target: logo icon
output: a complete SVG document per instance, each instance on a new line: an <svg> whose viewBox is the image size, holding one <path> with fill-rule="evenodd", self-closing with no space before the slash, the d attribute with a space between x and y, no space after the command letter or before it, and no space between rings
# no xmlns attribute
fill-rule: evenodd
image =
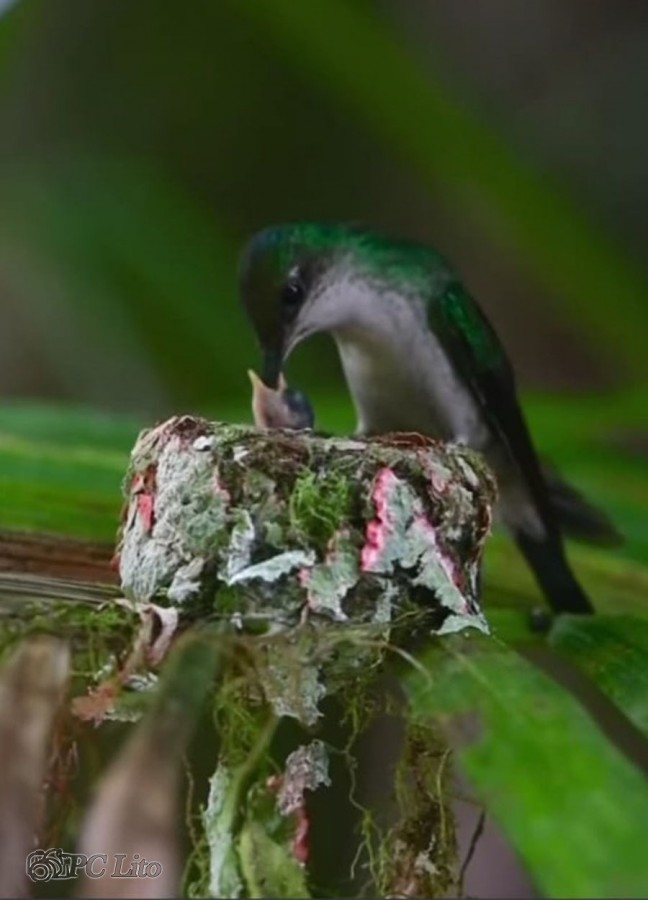
<svg viewBox="0 0 648 900"><path fill-rule="evenodd" d="M75 859L75 855L66 853L60 848L53 848L45 850L40 848L31 852L26 858L26 873L33 882L47 882L53 880L68 879L74 877L77 872L73 871Z"/></svg>

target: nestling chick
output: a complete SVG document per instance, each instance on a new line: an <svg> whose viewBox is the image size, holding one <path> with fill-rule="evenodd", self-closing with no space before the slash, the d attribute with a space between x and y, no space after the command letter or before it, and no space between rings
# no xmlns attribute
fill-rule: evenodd
<svg viewBox="0 0 648 900"><path fill-rule="evenodd" d="M248 374L253 387L252 408L255 427L266 429L283 429L300 430L314 427L314 413L311 405L305 394L300 391L288 387L283 374L279 375L278 385L276 389L270 388L264 384L254 371L249 370Z"/></svg>

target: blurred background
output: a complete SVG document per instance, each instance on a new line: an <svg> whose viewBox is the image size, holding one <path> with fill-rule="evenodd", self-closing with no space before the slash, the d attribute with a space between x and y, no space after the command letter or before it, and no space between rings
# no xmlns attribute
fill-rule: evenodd
<svg viewBox="0 0 648 900"><path fill-rule="evenodd" d="M274 222L301 219L359 221L433 244L451 259L499 331L517 370L540 444L566 465L571 477L628 529L624 559L644 560L647 543L645 389L648 378L648 217L646 82L648 78L648 5L628 0L199 0L186 4L146 0L0 0L0 409L27 434L31 426L7 415L34 400L129 414L140 428L169 413L194 412L224 419L250 419L247 368L258 363L256 347L236 297L236 256L250 232ZM354 420L333 346L324 336L299 349L288 370L289 380L311 396L322 428L351 429ZM533 896L533 889L499 836L489 825L467 879L467 891L480 896ZM92 474L93 491L104 484L106 517L100 535L112 539L123 459L120 454L103 479ZM63 434L71 422L39 416L37 441ZM36 503L26 513L21 493L12 524L47 525ZM601 553L582 551L587 585L599 582ZM101 443L104 419L85 417L83 441ZM462 843L469 846L477 814L461 816ZM623 443L625 457L613 465L604 441ZM8 483L24 470L22 456L3 476ZM74 482L78 462L65 459L71 471L56 478ZM133 440L132 428L117 443L122 455ZM617 566L621 592L627 570Z"/></svg>
<svg viewBox="0 0 648 900"><path fill-rule="evenodd" d="M337 0L162 3L157 0L3 0L0 24L0 396L48 398L137 413L147 420L174 410L249 417L249 387L244 370L258 361L253 338L236 300L236 254L251 231L273 222L296 219L355 220L430 242L451 258L500 331L525 387L582 393L634 387L646 379L648 190L644 169L648 146L645 87L648 70L648 6L627 0ZM353 421L332 344L324 337L299 349L288 375L314 398L322 426L351 427Z"/></svg>

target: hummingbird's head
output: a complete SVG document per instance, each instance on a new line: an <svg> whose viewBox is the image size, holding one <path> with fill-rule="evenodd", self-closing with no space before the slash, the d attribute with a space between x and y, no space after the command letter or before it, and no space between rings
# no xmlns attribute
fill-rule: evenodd
<svg viewBox="0 0 648 900"><path fill-rule="evenodd" d="M276 389L284 361L300 342L314 333L354 328L364 332L381 317L378 298L381 293L399 292L405 295L429 282L430 249L408 242L395 240L372 231L351 225L301 223L271 227L255 234L244 248L239 264L239 283L241 299L255 330L263 355L261 378L268 387Z"/></svg>
<svg viewBox="0 0 648 900"><path fill-rule="evenodd" d="M331 230L325 226L281 225L266 229L254 235L243 250L239 266L239 283L241 299L255 330L263 354L261 378L269 388L277 388L283 363L297 344L313 333L324 330L331 325L325 315L324 305L317 302L325 273L329 270L334 249Z"/></svg>

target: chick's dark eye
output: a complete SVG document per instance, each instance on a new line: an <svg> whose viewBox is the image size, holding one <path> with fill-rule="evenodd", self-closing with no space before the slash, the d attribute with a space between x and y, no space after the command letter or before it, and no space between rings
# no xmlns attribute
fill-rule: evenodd
<svg viewBox="0 0 648 900"><path fill-rule="evenodd" d="M303 284L297 277L291 277L283 286L281 294L281 300L284 310L288 313L294 313L299 309L305 298L305 289Z"/></svg>

